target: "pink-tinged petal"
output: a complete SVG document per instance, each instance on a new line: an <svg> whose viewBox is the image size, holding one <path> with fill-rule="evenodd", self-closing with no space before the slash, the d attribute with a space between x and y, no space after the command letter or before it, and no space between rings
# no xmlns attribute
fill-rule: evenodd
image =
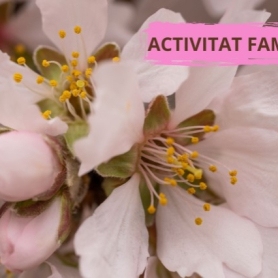
<svg viewBox="0 0 278 278"><path fill-rule="evenodd" d="M277 153L278 139L278 132L270 130L251 128L252 127L244 128L239 127L225 130L212 134L203 141L191 148L198 151L202 155L209 157L225 165L231 170L236 169L238 173L237 177L238 181L235 185L230 184L230 180L228 170L216 164L218 168L217 172L213 173L207 170L205 174L207 179L208 185L217 193L226 199L228 204L237 214L245 216L264 226L271 227L278 226L278 220L276 216L278 213L278 193L277 189L278 167L278 157ZM208 165L202 165L203 169L207 169Z"/></svg>
<svg viewBox="0 0 278 278"><path fill-rule="evenodd" d="M277 262L278 256L278 244L277 240L278 234L278 229L276 228L267 228L257 225L256 226L260 233L262 238L264 251L263 254L263 264L262 271L256 278L272 278L278 277L278 266ZM245 278L244 276L238 275L240 274L234 272L227 268L225 268L225 277L228 278Z"/></svg>
<svg viewBox="0 0 278 278"><path fill-rule="evenodd" d="M82 70L86 68L87 63L87 59L95 48L101 41L105 34L107 23L107 0L58 0L60 1L52 0L37 0L36 2L42 14L43 28L44 31L49 38L69 60L72 59L71 53L78 50L80 54L79 59L79 65ZM75 26L79 26L83 29L80 34L75 34L74 29ZM59 33L60 29L66 31L66 37L63 39L60 38Z"/></svg>
<svg viewBox="0 0 278 278"><path fill-rule="evenodd" d="M92 105L92 109L93 113L89 116L90 132L87 138L83 138L75 143L74 147L75 153L81 162L81 167L79 172L80 176L102 163L117 155L127 152L135 143L140 142L143 138L142 131L145 111L144 110L143 103L140 98L136 75L130 67L122 63L118 64L107 63L99 66L94 75L96 86L96 98Z"/></svg>
<svg viewBox="0 0 278 278"><path fill-rule="evenodd" d="M139 188L140 178L138 174L134 174L128 182L114 190L107 200L96 209L93 215L84 222L79 229L76 234L74 243L76 252L80 257L80 268L82 277L87 278L112 277L116 278L131 277L138 277L143 271L147 264L148 250L148 233L145 224L145 217L140 197Z"/></svg>
<svg viewBox="0 0 278 278"><path fill-rule="evenodd" d="M56 177L61 170L58 160L51 149L43 139L41 135L34 133L12 131L0 135L0 151L1 155L0 160L1 169L0 178L0 199L7 201L22 201L36 196L50 189L54 183Z"/></svg>
<svg viewBox="0 0 278 278"><path fill-rule="evenodd" d="M9 83L14 84L14 85L20 93L22 89L22 94L21 98L25 98L34 103L46 98L53 98L53 93L50 86L46 83L39 84L36 82L38 74L33 71L27 67L21 66L11 61L8 55L0 51L0 74L1 78L3 78L6 85ZM16 72L22 75L22 80L20 83L16 83L13 78L13 77ZM4 89L1 89L1 93L2 91Z"/></svg>
<svg viewBox="0 0 278 278"><path fill-rule="evenodd" d="M180 14L164 9L160 9L160 10L147 19L139 30L126 45L123 49L121 56L123 61L129 61L133 66L138 75L140 89L140 93L144 102L149 102L158 95L171 95L177 90L180 85L188 76L188 67L182 66L171 66L155 65L148 61L145 61L145 57L147 53L147 35L145 31L151 22L164 22L181 23L185 22Z"/></svg>
<svg viewBox="0 0 278 278"><path fill-rule="evenodd" d="M14 16L13 16L5 26L5 32L12 34L12 38L18 42L22 42L28 49L33 50L39 45L49 45L50 41L44 33L42 29L42 24L41 15L39 10L35 3L35 0L28 0L22 9Z"/></svg>
<svg viewBox="0 0 278 278"><path fill-rule="evenodd" d="M229 128L238 125L246 127L256 127L268 129L274 129L278 130L277 120L278 116L278 75L277 71L263 71L255 73L249 75L245 75L235 78L233 83L228 93L220 102L219 112L217 115L217 122L221 128Z"/></svg>
<svg viewBox="0 0 278 278"><path fill-rule="evenodd" d="M6 241L13 247L9 250L2 249L2 244L0 244L1 261L8 269L20 271L33 268L45 261L59 246L58 239L58 228L60 223L61 211L61 203L59 198L56 198L50 206L41 214L35 217L19 217L16 213L11 210L6 211L3 216L4 217L8 216L8 224L5 220L2 226L2 218L0 222L1 232L6 231Z"/></svg>
<svg viewBox="0 0 278 278"><path fill-rule="evenodd" d="M8 127L16 130L36 132L49 135L56 136L62 134L66 132L68 128L67 124L57 117L50 120L47 120L43 118L38 106L34 104L28 97L29 91L24 88L19 88L15 85L5 81L7 80L0 78L0 123Z"/></svg>
<svg viewBox="0 0 278 278"><path fill-rule="evenodd" d="M189 276L196 272L204 278L225 278L223 270L223 264L236 271L251 278L258 274L261 270L262 258L262 244L259 232L251 221L238 216L230 210L215 206L211 206L211 210L207 212L203 210L203 203L189 194L181 188L166 188L162 190L166 195L168 199L168 205L164 206L159 206L157 214L157 252L158 256L167 269L171 271L177 271L180 276ZM202 225L195 225L195 219L200 216L203 220Z"/></svg>

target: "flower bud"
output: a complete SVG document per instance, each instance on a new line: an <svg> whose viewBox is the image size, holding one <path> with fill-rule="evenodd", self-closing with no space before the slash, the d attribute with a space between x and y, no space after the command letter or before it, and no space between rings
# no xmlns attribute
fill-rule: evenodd
<svg viewBox="0 0 278 278"><path fill-rule="evenodd" d="M16 202L32 198L49 190L53 185L57 176L61 171L61 164L60 164L57 156L43 138L42 135L36 133L11 131L0 135L0 199L7 201Z"/></svg>
<svg viewBox="0 0 278 278"><path fill-rule="evenodd" d="M1 262L5 267L7 269L14 272L20 272L37 266L50 257L53 253L61 244L61 239L68 235L70 226L70 217L68 217L70 210L69 202L65 204L66 196L59 196L50 202L50 204L43 212L36 216L23 217L16 213L16 211L13 207L9 207L3 214L0 220L0 254ZM62 235L61 231L65 231Z"/></svg>

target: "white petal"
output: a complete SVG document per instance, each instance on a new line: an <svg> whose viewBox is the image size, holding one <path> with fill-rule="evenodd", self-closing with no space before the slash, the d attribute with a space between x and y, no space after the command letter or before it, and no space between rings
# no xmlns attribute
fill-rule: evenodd
<svg viewBox="0 0 278 278"><path fill-rule="evenodd" d="M151 22L165 22L180 23L185 22L180 14L165 9L161 9L146 20L139 30L124 47L121 56L123 60L131 62L137 73L139 78L140 93L144 102L149 102L156 96L161 94L165 95L169 95L174 93L180 85L188 76L188 68L184 66L154 65L150 62L144 60L147 52L147 35L145 31Z"/></svg>
<svg viewBox="0 0 278 278"><path fill-rule="evenodd" d="M5 26L5 32L12 34L13 38L20 42L21 42L31 50L33 50L39 45L48 45L51 43L47 37L44 33L42 29L42 24L41 15L39 10L35 3L35 0L29 0L25 2L24 7L14 16L13 16Z"/></svg>
<svg viewBox="0 0 278 278"><path fill-rule="evenodd" d="M168 199L168 205L164 207L159 206L157 214L157 252L158 256L162 262L169 270L178 272L181 277L189 276L196 272L204 278L225 278L223 271L223 262L230 268L249 277L253 277L261 271L262 249L262 242L258 231L252 222L246 219L240 217L231 211L227 209L219 207L211 206L211 211L205 212L202 207L203 203L190 195L181 188L165 188L164 191ZM198 227L195 223L195 217L201 217L204 223Z"/></svg>
<svg viewBox="0 0 278 278"><path fill-rule="evenodd" d="M72 59L71 54L74 51L80 51L79 62L81 70L85 69L87 64L87 59L95 48L101 41L105 34L107 22L107 0L58 0L60 1L52 0L37 0L37 4L41 11L43 23L43 29L47 35L68 59ZM80 35L75 34L73 30L75 26L79 26L83 29ZM64 30L66 33L66 37L62 40L58 34L60 30Z"/></svg>
<svg viewBox="0 0 278 278"><path fill-rule="evenodd" d="M276 216L278 213L278 193L277 189L278 167L278 157L277 153L278 137L278 133L274 131L261 129L250 128L232 128L213 134L208 138L193 147L201 154L216 160L230 168L238 170L238 181L236 185L231 185L228 172L225 168L218 166L218 170L215 174L208 171L205 174L208 182L208 186L225 198L230 207L238 214L245 216L264 226L273 227L278 226L278 220Z"/></svg>
<svg viewBox="0 0 278 278"><path fill-rule="evenodd" d="M220 111L217 116L217 123L223 128L233 127L235 124L247 127L254 127L274 129L278 130L277 120L278 116L278 74L275 70L271 71L258 72L253 74L240 76L235 79L227 96L222 99Z"/></svg>
<svg viewBox="0 0 278 278"><path fill-rule="evenodd" d="M120 278L126 277L133 278L138 277L143 271L147 263L148 251L148 233L145 227L145 218L139 192L139 175L135 174L128 182L113 191L112 195L102 204L96 209L95 213L82 224L75 237L75 246L76 252L80 257L80 267L83 278L89 278L109 277Z"/></svg>
<svg viewBox="0 0 278 278"><path fill-rule="evenodd" d="M23 131L30 131L49 135L56 136L60 134L64 134L67 130L68 126L61 119L57 118L48 121L43 118L39 109L28 96L29 92L29 89L19 88L15 85L6 81L5 79L1 78L0 81L0 122L4 125L13 129Z"/></svg>
<svg viewBox="0 0 278 278"><path fill-rule="evenodd" d="M92 169L96 166L119 154L126 152L131 148L134 143L142 141L142 132L144 117L144 107L139 95L139 90L136 77L131 68L123 63L117 64L108 63L99 66L94 75L96 83L96 98L92 106L93 113L89 116L89 121L91 129L88 137L80 140L75 143L74 148L76 154L82 163L79 174L81 175Z"/></svg>

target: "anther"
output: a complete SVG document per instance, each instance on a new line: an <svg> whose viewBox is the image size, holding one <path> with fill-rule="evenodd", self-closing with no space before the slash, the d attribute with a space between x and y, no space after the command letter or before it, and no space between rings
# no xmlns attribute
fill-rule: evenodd
<svg viewBox="0 0 278 278"><path fill-rule="evenodd" d="M47 120L48 119L50 118L52 112L50 110L46 110L46 111L42 113L43 118Z"/></svg>
<svg viewBox="0 0 278 278"><path fill-rule="evenodd" d="M166 144L171 146L171 144L172 146L174 142L175 142L173 138L172 137L168 137L166 140Z"/></svg>
<svg viewBox="0 0 278 278"><path fill-rule="evenodd" d="M64 30L60 30L58 34L59 34L60 38L62 38L62 39L66 37L66 32Z"/></svg>
<svg viewBox="0 0 278 278"><path fill-rule="evenodd" d="M219 130L219 126L218 125L214 125L212 128L212 131L215 132Z"/></svg>
<svg viewBox="0 0 278 278"><path fill-rule="evenodd" d="M18 73L15 73L13 76L14 81L17 81L15 82L20 83L21 82L23 78L22 74Z"/></svg>
<svg viewBox="0 0 278 278"><path fill-rule="evenodd" d="M85 71L85 75L88 79L90 77L92 73L92 69L91 68L87 68Z"/></svg>
<svg viewBox="0 0 278 278"><path fill-rule="evenodd" d="M195 144L199 142L199 138L197 137L192 137L191 140L192 143Z"/></svg>
<svg viewBox="0 0 278 278"><path fill-rule="evenodd" d="M201 225L203 221L201 217L200 219L199 217L195 219L195 224L197 225Z"/></svg>
<svg viewBox="0 0 278 278"><path fill-rule="evenodd" d="M63 65L62 64L61 69L63 72L68 72L69 68L68 65Z"/></svg>
<svg viewBox="0 0 278 278"><path fill-rule="evenodd" d="M164 206L165 205L167 205L167 201L168 202L166 197L165 194L161 193L159 195L159 200L160 204Z"/></svg>
<svg viewBox="0 0 278 278"><path fill-rule="evenodd" d="M84 91L83 90L80 94L80 96L83 100L84 99L87 97L87 93Z"/></svg>
<svg viewBox="0 0 278 278"><path fill-rule="evenodd" d="M77 77L81 75L82 74L81 71L77 70L73 70L72 73L74 76L75 77Z"/></svg>
<svg viewBox="0 0 278 278"><path fill-rule="evenodd" d="M237 175L237 171L235 170L231 170L230 172L229 170L229 175L232 176L236 176Z"/></svg>
<svg viewBox="0 0 278 278"><path fill-rule="evenodd" d="M26 59L24 57L20 57L17 59L17 63L21 65L24 65L26 63Z"/></svg>
<svg viewBox="0 0 278 278"><path fill-rule="evenodd" d="M211 165L210 164L209 169L211 172L216 172L217 171L217 167L215 165Z"/></svg>
<svg viewBox="0 0 278 278"><path fill-rule="evenodd" d="M210 211L211 207L210 208L210 204L206 203L203 205L204 212L205 211Z"/></svg>
<svg viewBox="0 0 278 278"><path fill-rule="evenodd" d="M174 147L169 147L167 150L167 155L170 156L174 154L175 152L175 151Z"/></svg>
<svg viewBox="0 0 278 278"><path fill-rule="evenodd" d="M201 181L199 185L201 190L206 190L207 188L207 187L206 183L202 182Z"/></svg>
<svg viewBox="0 0 278 278"><path fill-rule="evenodd" d="M47 60L43 60L42 63L43 68L44 67L48 67L50 64Z"/></svg>
<svg viewBox="0 0 278 278"><path fill-rule="evenodd" d="M14 47L14 51L18 54L22 54L25 53L26 50L24 45L22 44L18 44Z"/></svg>
<svg viewBox="0 0 278 278"><path fill-rule="evenodd" d="M73 89L75 90L72 90L72 95L75 97L79 96L80 92L81 91L77 89Z"/></svg>
<svg viewBox="0 0 278 278"><path fill-rule="evenodd" d="M87 58L89 59L87 60L89 64L92 64L96 62L96 60L95 56L91 56Z"/></svg>
<svg viewBox="0 0 278 278"><path fill-rule="evenodd" d="M196 191L193 187L189 188L187 190L188 193L193 195L194 193L195 195Z"/></svg>
<svg viewBox="0 0 278 278"><path fill-rule="evenodd" d="M178 158L178 161L183 162L187 162L188 160L188 154L185 154L178 156L177 160Z"/></svg>
<svg viewBox="0 0 278 278"><path fill-rule="evenodd" d="M58 83L57 82L56 80L50 80L49 82L50 86L55 87L56 87Z"/></svg>
<svg viewBox="0 0 278 278"><path fill-rule="evenodd" d="M119 62L120 60L120 58L116 56L117 57L112 58L112 61L115 62Z"/></svg>
<svg viewBox="0 0 278 278"><path fill-rule="evenodd" d="M195 178L193 174L188 174L187 176L187 180L192 183L194 182Z"/></svg>
<svg viewBox="0 0 278 278"><path fill-rule="evenodd" d="M175 158L171 156L168 156L167 159L167 163L172 164L174 164L175 160Z"/></svg>
<svg viewBox="0 0 278 278"><path fill-rule="evenodd" d="M74 27L74 31L76 34L80 34L82 30L80 26L76 26Z"/></svg>
<svg viewBox="0 0 278 278"><path fill-rule="evenodd" d="M203 129L204 132L208 132L207 133L212 131L212 127L207 125L208 126L204 126Z"/></svg>
<svg viewBox="0 0 278 278"><path fill-rule="evenodd" d="M74 58L78 58L79 56L79 52L75 51L72 52L72 57Z"/></svg>
<svg viewBox="0 0 278 278"><path fill-rule="evenodd" d="M199 155L200 154L196 151L193 151L190 155L191 158L197 158Z"/></svg>
<svg viewBox="0 0 278 278"><path fill-rule="evenodd" d="M78 61L74 59L74 60L71 61L71 65L74 67L76 67L78 65Z"/></svg>
<svg viewBox="0 0 278 278"><path fill-rule="evenodd" d="M235 176L231 176L230 181L231 184L234 185L237 183L237 177Z"/></svg>
<svg viewBox="0 0 278 278"><path fill-rule="evenodd" d="M42 76L38 76L36 82L39 84L43 83L44 79Z"/></svg>
<svg viewBox="0 0 278 278"><path fill-rule="evenodd" d="M156 208L152 205L150 206L149 206L147 210L149 214L154 214L156 212Z"/></svg>
<svg viewBox="0 0 278 278"><path fill-rule="evenodd" d="M183 169L179 168L177 169L175 169L175 171L179 176L183 176L185 172Z"/></svg>

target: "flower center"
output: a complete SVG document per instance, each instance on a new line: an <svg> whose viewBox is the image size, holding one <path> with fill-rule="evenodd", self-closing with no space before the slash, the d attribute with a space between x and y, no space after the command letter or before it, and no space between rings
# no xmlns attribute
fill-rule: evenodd
<svg viewBox="0 0 278 278"><path fill-rule="evenodd" d="M151 195L151 203L147 211L151 214L155 213L156 209L154 203L154 196L159 200L160 205L167 205L167 198L160 188L160 193L157 192L153 184L156 184L174 187L178 185L187 190L188 194L195 194L199 190L206 190L207 188L203 175L203 170L205 166L213 173L217 172L219 166L226 169L230 178L230 183L234 185L237 181L237 171L231 169L219 162L201 154L198 151L189 149L186 145L193 144L197 144L201 138L197 137L202 133L217 132L219 128L216 124L215 126L192 126L164 131L158 136L150 139L146 142L141 150L141 157L139 167L140 172L144 178ZM206 212L210 210L210 204L204 204L203 208ZM196 218L195 223L199 226L202 222L201 218Z"/></svg>

